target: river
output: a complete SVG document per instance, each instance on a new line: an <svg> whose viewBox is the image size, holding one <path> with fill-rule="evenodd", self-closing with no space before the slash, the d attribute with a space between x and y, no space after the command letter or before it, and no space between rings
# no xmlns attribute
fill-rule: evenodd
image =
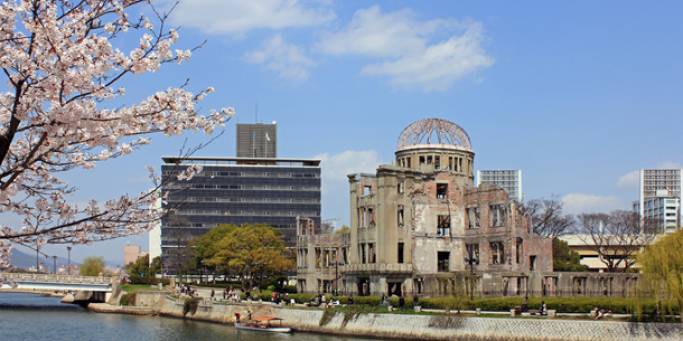
<svg viewBox="0 0 683 341"><path fill-rule="evenodd" d="M28 294L0 293L0 340L6 341L23 340L37 341L41 340L58 341L66 340L71 341L108 340L126 341L155 340L173 341L180 340L217 340L268 341L273 340L290 341L361 341L365 339L303 333L285 334L271 334L260 332L237 331L232 326L170 318L143 316L134 316L119 314L101 314L89 312L81 307L59 303L59 298Z"/></svg>

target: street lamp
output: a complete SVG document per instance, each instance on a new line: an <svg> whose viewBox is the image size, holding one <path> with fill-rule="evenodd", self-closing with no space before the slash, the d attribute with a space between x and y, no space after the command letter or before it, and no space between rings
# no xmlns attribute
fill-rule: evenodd
<svg viewBox="0 0 683 341"><path fill-rule="evenodd" d="M70 268L71 270L70 263L70 253L72 248L71 246L67 246L67 255L68 253L67 260L68 258L67 273L68 275L72 275L71 274Z"/></svg>

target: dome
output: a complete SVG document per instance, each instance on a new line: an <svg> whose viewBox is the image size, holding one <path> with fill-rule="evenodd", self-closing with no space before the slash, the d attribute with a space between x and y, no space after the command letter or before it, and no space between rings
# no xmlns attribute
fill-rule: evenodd
<svg viewBox="0 0 683 341"><path fill-rule="evenodd" d="M412 123L403 130L399 137L397 147L397 151L416 148L432 147L451 148L471 151L470 139L466 131L458 125L452 122L443 119L435 118L429 118L416 121Z"/></svg>

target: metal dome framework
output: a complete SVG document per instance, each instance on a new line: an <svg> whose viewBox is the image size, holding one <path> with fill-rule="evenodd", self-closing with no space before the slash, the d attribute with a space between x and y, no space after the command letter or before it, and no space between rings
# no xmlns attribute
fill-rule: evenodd
<svg viewBox="0 0 683 341"><path fill-rule="evenodd" d="M401 150L408 149L414 146L435 145L447 145L470 151L472 150L469 136L465 130L455 123L443 119L435 118L429 118L416 121L407 126L399 136L397 150Z"/></svg>

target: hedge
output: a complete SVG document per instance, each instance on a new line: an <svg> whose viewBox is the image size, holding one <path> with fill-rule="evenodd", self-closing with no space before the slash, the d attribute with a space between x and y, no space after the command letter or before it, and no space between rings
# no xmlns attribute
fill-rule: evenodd
<svg viewBox="0 0 683 341"><path fill-rule="evenodd" d="M642 314L646 315L651 314L655 311L656 303L654 299L623 298L613 297L528 297L528 309L539 309L542 301L545 301L547 308L556 310L563 313L588 313L595 307L604 308L618 314L635 314L640 307ZM508 311L523 304L524 297L515 296L497 297L485 297L475 298L471 300L467 297L457 296L446 296L444 297L436 297L420 298L417 304L424 308L459 310L474 310L478 308L484 311ZM381 302L381 296L353 296L353 305L379 306ZM299 294L289 294L289 298L294 300L298 303L308 303L318 294L297 293ZM272 291L263 290L259 292L251 292L254 300L260 299L267 302L271 301ZM326 301L339 300L341 304L349 304L349 296L336 296L326 295ZM414 304L412 297L406 297L404 304L404 308L412 308ZM396 308L399 304L399 298L393 295L390 299L390 304ZM678 306L673 306L672 311L678 311ZM244 292L241 298L245 298Z"/></svg>

